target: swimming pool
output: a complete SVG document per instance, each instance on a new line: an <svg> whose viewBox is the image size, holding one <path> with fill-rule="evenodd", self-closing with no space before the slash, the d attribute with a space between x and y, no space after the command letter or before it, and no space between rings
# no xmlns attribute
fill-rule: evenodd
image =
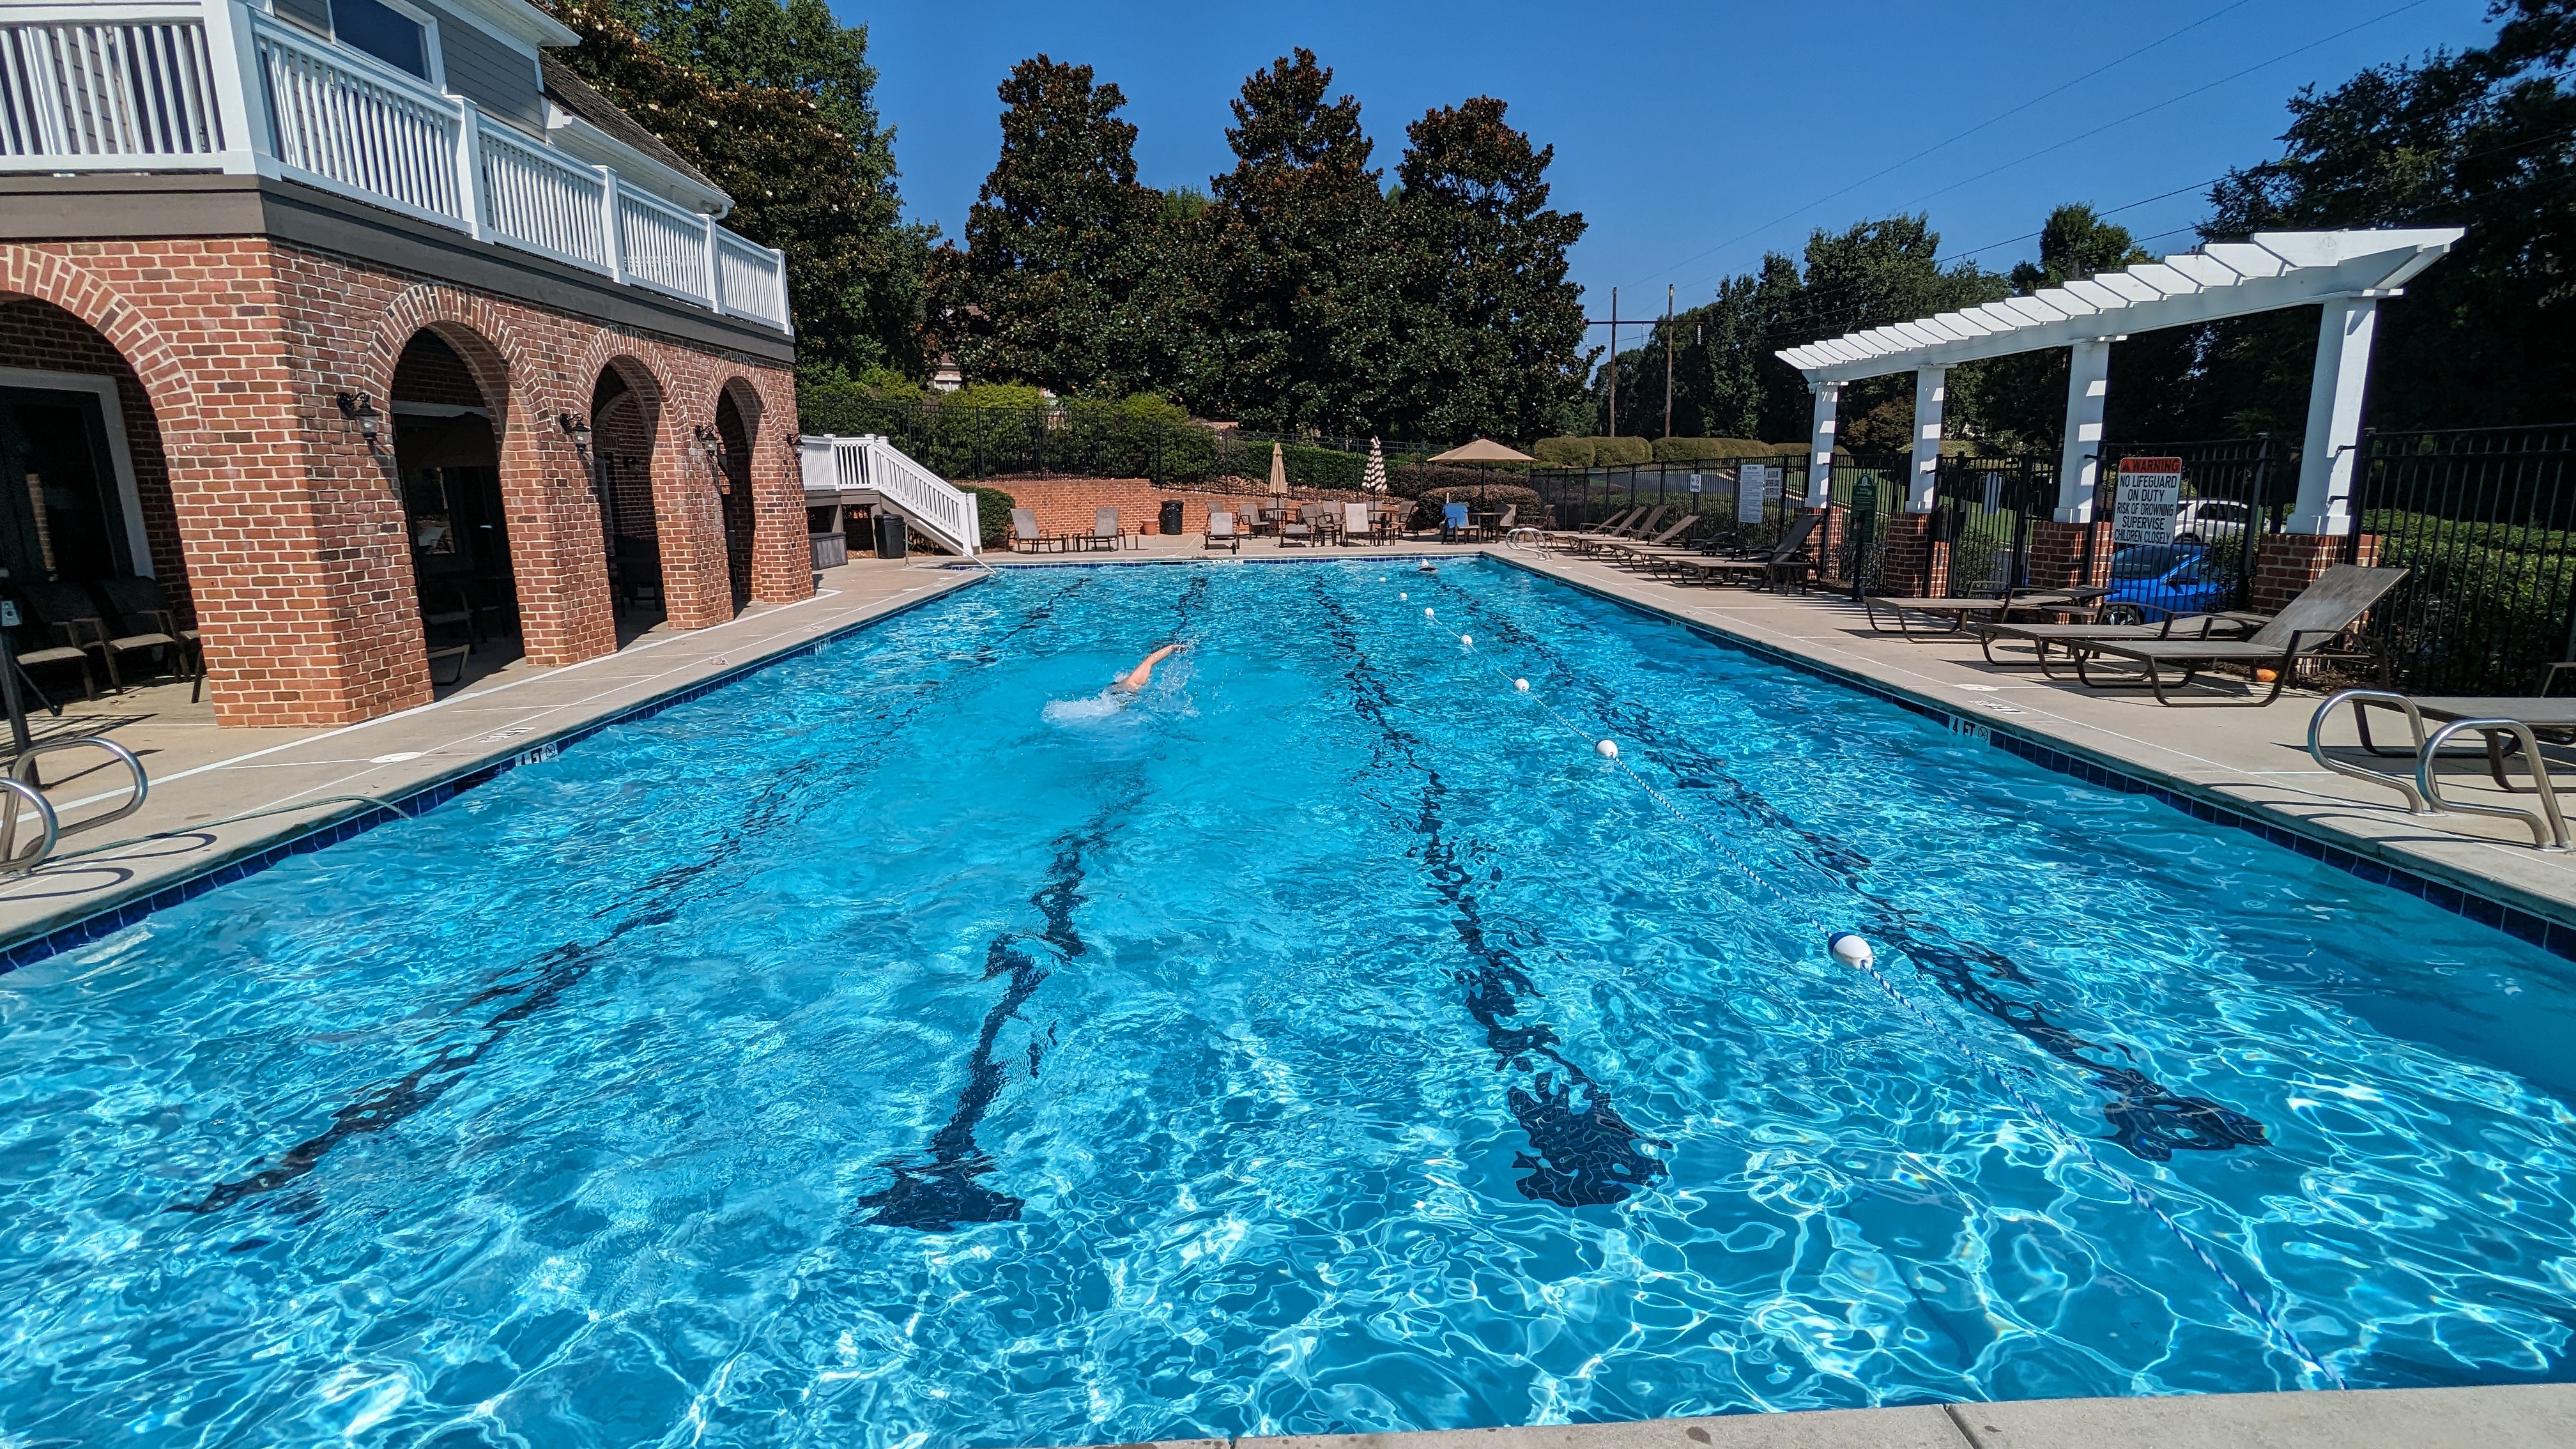
<svg viewBox="0 0 2576 1449"><path fill-rule="evenodd" d="M1450 1427L1938 1400L2566 1379L2576 1321L2576 986L2567 963L2421 902L2157 804L2048 773L1905 712L1488 560L1424 576L1375 560L1015 571L497 779L430 812L280 865L0 981L0 1444L51 1440L1044 1445L1242 1433ZM1102 683L1164 638L1193 640L1131 708L1102 708ZM1815 922L1868 935L1880 977L1834 964Z"/></svg>

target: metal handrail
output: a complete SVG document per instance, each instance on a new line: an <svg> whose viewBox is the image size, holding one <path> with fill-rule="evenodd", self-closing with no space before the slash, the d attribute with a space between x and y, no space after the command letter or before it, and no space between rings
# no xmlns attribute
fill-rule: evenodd
<svg viewBox="0 0 2576 1449"><path fill-rule="evenodd" d="M2425 742L2418 753L2417 786L2424 799L2436 810L2446 810L2522 820L2532 829L2536 849L2561 853L2571 848L2568 828L2557 801L2554 785L2531 729L2520 721L2491 718L2460 720L2445 725ZM2440 796L2433 768L2443 745L2458 733L2474 730L2488 736L2509 732L2519 743L2542 809L2539 814L2510 806L2494 806L2445 800Z"/></svg>
<svg viewBox="0 0 2576 1449"><path fill-rule="evenodd" d="M2334 760L2324 753L2321 737L2324 723L2338 706L2351 704L2359 725L2359 712L2366 705L2380 705L2400 711L2408 719L2420 767L2427 758L2425 747L2427 735L2423 718L2409 697L2384 690L2354 689L2340 692L2326 699L2312 716L2308 732L2308 753L2317 764L2328 771L2397 791L2406 799L2410 815L2439 814L2439 807L2427 800L2425 793L2406 777L2386 774Z"/></svg>
<svg viewBox="0 0 2576 1449"><path fill-rule="evenodd" d="M24 874L50 855L60 838L61 831L57 815L49 801L33 787L11 776L0 776L0 789L13 797L0 821L0 875ZM42 838L32 850L21 855L15 847L22 803L33 807L42 826Z"/></svg>
<svg viewBox="0 0 2576 1449"><path fill-rule="evenodd" d="M32 786L39 785L36 762L41 756L84 748L94 748L104 751L126 766L133 779L131 795L123 805L113 811L61 828L61 834L68 836L125 818L140 810L148 798L149 784L148 774L138 758L127 748L111 740L99 737L85 737L36 744L20 754L11 767L11 777Z"/></svg>

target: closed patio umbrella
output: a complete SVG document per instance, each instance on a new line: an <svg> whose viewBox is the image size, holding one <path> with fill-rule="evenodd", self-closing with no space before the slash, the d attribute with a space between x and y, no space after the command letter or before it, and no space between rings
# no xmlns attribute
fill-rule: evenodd
<svg viewBox="0 0 2576 1449"><path fill-rule="evenodd" d="M1274 440L1269 477L1269 491L1274 495L1284 495L1289 491L1283 450L1280 444Z"/></svg>
<svg viewBox="0 0 2576 1449"><path fill-rule="evenodd" d="M1362 481L1364 490L1382 494L1387 492L1388 482L1379 439L1372 436L1369 455Z"/></svg>

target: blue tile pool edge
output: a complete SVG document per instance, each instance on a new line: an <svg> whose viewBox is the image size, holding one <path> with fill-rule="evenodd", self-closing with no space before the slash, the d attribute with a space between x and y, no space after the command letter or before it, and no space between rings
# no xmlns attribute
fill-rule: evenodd
<svg viewBox="0 0 2576 1449"><path fill-rule="evenodd" d="M113 900L65 924L0 942L0 976L114 933L154 913L258 873L293 856L322 850L398 819L410 819L521 766L552 761L565 749L614 726L643 719L695 700L788 661L818 652L822 647L958 593L978 580L913 599L718 673L514 746L508 753L471 762L391 796L384 803L300 825L264 844L246 845L150 892Z"/></svg>
<svg viewBox="0 0 2576 1449"><path fill-rule="evenodd" d="M2349 848L2248 809L2208 797L2189 783L2132 765L2111 763L2001 721L1971 716L1824 661L1812 659L1528 564L1490 549L1484 556L1548 581L1600 598L1630 611L1686 629L1699 637L1859 692L1943 724L1952 733L1967 736L2051 770L2116 792L2149 796L2196 819L2241 830L2374 884L2387 886L2537 946L2563 959L2576 961L2576 913L2561 915L2513 904L2430 874L2413 864Z"/></svg>

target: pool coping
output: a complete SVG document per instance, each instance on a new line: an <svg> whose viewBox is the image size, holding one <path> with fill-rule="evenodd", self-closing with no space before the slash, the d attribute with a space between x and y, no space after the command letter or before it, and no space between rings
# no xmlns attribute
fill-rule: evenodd
<svg viewBox="0 0 2576 1449"><path fill-rule="evenodd" d="M514 739L377 798L382 803L346 805L281 830L221 848L181 876L66 910L57 925L42 919L0 939L0 976L90 943L215 888L249 877L295 856L315 852L399 820L409 820L520 767L554 760L565 749L612 727L650 717L698 699L788 661L988 581L989 571L856 618L804 639L787 641L740 664L723 664L717 671L523 739Z"/></svg>
<svg viewBox="0 0 2576 1449"><path fill-rule="evenodd" d="M1791 1410L1714 1416L1466 1429L1163 1440L1119 1449L2151 1449L2561 1449L2576 1441L2576 1383L1959 1402L1876 1408Z"/></svg>
<svg viewBox="0 0 2576 1449"><path fill-rule="evenodd" d="M1529 574L1690 631L1700 637L1879 699L2042 767L2119 793L2149 796L2198 820L2238 829L2377 885L2387 886L2473 921L2491 926L2565 960L2576 961L2576 908L2499 881L2417 857L2395 855L2377 841L2221 794L2207 786L2131 761L2113 759L2076 742L1999 719L1975 716L1933 698L1806 655L1544 568L1489 546L1483 555Z"/></svg>

